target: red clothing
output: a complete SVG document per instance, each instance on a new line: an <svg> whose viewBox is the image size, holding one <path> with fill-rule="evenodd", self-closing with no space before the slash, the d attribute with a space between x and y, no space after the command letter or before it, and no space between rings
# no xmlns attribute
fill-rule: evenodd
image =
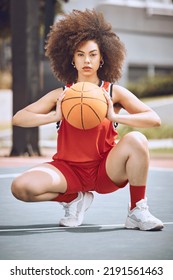
<svg viewBox="0 0 173 280"><path fill-rule="evenodd" d="M60 127L58 131L57 146L57 153L53 156L53 160L60 159L67 161L76 162L80 162L97 161L102 159L104 155L108 153L115 144L115 140L118 134L113 125L106 117L97 127L90 129L84 130L78 129L72 126L64 119L62 121ZM110 83L107 82L103 82L102 85L107 91L109 89Z"/></svg>
<svg viewBox="0 0 173 280"><path fill-rule="evenodd" d="M78 129L72 126L64 119L62 121L58 131L57 148L57 153L53 157L53 161L49 163L57 168L65 177L67 184L67 189L65 193L59 195L53 201L67 202L67 203L75 198L78 192L95 191L102 194L113 192L123 187L127 184L127 180L119 187L108 177L106 170L106 161L110 150L116 145L115 140L118 134L112 122L111 122L106 118L96 127L91 129L85 130ZM102 85L109 93L110 83L102 82Z"/></svg>

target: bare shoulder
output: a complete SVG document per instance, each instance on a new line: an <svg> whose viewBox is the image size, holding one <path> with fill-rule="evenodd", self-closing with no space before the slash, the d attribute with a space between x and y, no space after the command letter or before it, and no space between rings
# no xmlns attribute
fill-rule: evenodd
<svg viewBox="0 0 173 280"><path fill-rule="evenodd" d="M131 113L135 113L144 111L149 110L149 107L138 99L134 94L124 87L118 85L114 85L113 88L112 96L112 100L114 104L119 104L120 107L125 109L126 110Z"/></svg>
<svg viewBox="0 0 173 280"><path fill-rule="evenodd" d="M113 100L114 98L115 102L119 102L121 99L122 98L133 96L134 96L129 90L124 87L123 87L119 85L113 85L113 92L112 96L113 94Z"/></svg>
<svg viewBox="0 0 173 280"><path fill-rule="evenodd" d="M43 98L44 98L44 97L55 101L56 102L59 96L63 91L63 90L62 86L61 88L58 88L51 91L46 94Z"/></svg>
<svg viewBox="0 0 173 280"><path fill-rule="evenodd" d="M38 100L35 102L27 106L26 109L33 112L38 113L47 113L53 109L55 108L57 100L59 96L63 91L63 88L59 88L54 90L53 90L49 92L42 97Z"/></svg>
<svg viewBox="0 0 173 280"><path fill-rule="evenodd" d="M59 88L55 89L49 92L42 97L42 98L38 100L40 104L41 103L44 102L44 103L47 102L47 106L49 104L56 104L57 100L59 96L63 91L63 88Z"/></svg>
<svg viewBox="0 0 173 280"><path fill-rule="evenodd" d="M132 93L125 88L121 86L117 85L114 84L112 90L112 100L114 105L114 109L116 108L120 109L125 107L125 101L126 99L130 99L130 96L132 96Z"/></svg>

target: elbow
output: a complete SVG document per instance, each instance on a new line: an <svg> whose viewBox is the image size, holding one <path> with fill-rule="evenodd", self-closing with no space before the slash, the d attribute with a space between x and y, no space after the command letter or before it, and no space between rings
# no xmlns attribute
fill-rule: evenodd
<svg viewBox="0 0 173 280"><path fill-rule="evenodd" d="M12 125L15 126L20 126L20 121L21 119L18 113L18 111L12 118Z"/></svg>
<svg viewBox="0 0 173 280"><path fill-rule="evenodd" d="M161 120L159 116L156 112L151 109L149 115L148 116L148 120L150 120L150 123L151 127L157 127L161 126Z"/></svg>
<svg viewBox="0 0 173 280"><path fill-rule="evenodd" d="M154 125L152 126L157 127L161 126L161 121L160 117L156 114L155 118L154 119Z"/></svg>
<svg viewBox="0 0 173 280"><path fill-rule="evenodd" d="M17 125L16 116L15 114L12 119L12 124L13 126Z"/></svg>

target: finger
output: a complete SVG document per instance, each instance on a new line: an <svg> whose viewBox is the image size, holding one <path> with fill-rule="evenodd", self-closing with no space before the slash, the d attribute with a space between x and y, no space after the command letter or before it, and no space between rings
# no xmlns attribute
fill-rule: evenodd
<svg viewBox="0 0 173 280"><path fill-rule="evenodd" d="M108 93L104 87L102 89L104 93Z"/></svg>
<svg viewBox="0 0 173 280"><path fill-rule="evenodd" d="M110 99L110 98L107 93L104 92L104 95L107 100Z"/></svg>
<svg viewBox="0 0 173 280"><path fill-rule="evenodd" d="M62 92L57 99L58 100L56 101L61 103L64 97L65 97L65 93L63 92Z"/></svg>
<svg viewBox="0 0 173 280"><path fill-rule="evenodd" d="M107 98L108 97L110 97L109 93L105 90L107 89L102 88L104 96Z"/></svg>
<svg viewBox="0 0 173 280"><path fill-rule="evenodd" d="M110 95L106 92L104 92L104 95L108 103L109 101L110 103L111 99Z"/></svg>
<svg viewBox="0 0 173 280"><path fill-rule="evenodd" d="M105 97L110 99L110 95L103 87L103 93Z"/></svg>

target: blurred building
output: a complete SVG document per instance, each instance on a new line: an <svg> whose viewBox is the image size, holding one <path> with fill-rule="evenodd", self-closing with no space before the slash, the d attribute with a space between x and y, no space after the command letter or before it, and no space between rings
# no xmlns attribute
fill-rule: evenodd
<svg viewBox="0 0 173 280"><path fill-rule="evenodd" d="M73 9L78 9L83 10L86 8L92 9L93 8L104 13L105 19L112 24L114 30L125 44L127 51L127 55L126 62L124 66L124 74L121 83L124 84L128 81L135 81L147 75L152 76L156 74L165 74L173 72L173 0L92 0L85 1L75 0L71 0L68 4L64 4L64 11L69 12Z"/></svg>

